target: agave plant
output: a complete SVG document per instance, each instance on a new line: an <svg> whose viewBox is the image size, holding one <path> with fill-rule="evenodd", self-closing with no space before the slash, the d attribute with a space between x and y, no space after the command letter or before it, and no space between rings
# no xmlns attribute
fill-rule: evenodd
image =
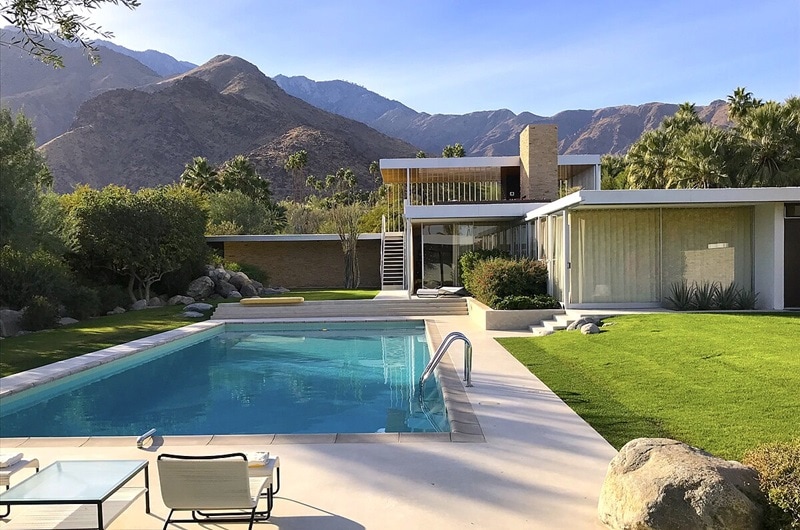
<svg viewBox="0 0 800 530"><path fill-rule="evenodd" d="M718 291L716 304L719 309L726 310L736 309L738 306L740 294L741 290L735 282L731 282L727 287L720 287Z"/></svg>
<svg viewBox="0 0 800 530"><path fill-rule="evenodd" d="M694 307L694 293L696 286L695 284L690 284L685 280L672 283L670 287L670 294L664 298L665 300L671 308L681 311L693 309Z"/></svg>
<svg viewBox="0 0 800 530"><path fill-rule="evenodd" d="M697 309L701 310L716 309L720 290L720 285L716 282L710 282L706 281L699 285L695 284L694 295L694 304Z"/></svg>
<svg viewBox="0 0 800 530"><path fill-rule="evenodd" d="M738 309L750 310L755 309L758 299L758 293L752 290L741 289L737 298L737 302L736 307Z"/></svg>

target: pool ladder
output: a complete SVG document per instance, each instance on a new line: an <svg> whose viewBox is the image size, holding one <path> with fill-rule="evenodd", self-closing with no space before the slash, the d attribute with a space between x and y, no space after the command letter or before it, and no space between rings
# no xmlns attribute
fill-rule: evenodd
<svg viewBox="0 0 800 530"><path fill-rule="evenodd" d="M472 345L468 338L461 332L451 332L445 338L431 359L420 377L418 386L419 392L419 400L423 401L423 389L425 381L432 375L435 368L439 363L447 350L452 343L457 340L462 340L464 343L464 379L466 387L472 387L471 379L472 357Z"/></svg>

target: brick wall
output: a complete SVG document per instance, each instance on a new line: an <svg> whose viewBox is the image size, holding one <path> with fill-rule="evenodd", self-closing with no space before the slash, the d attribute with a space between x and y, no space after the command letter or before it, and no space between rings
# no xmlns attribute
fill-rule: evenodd
<svg viewBox="0 0 800 530"><path fill-rule="evenodd" d="M532 201L552 201L558 199L558 130L555 124L528 125L520 134L520 150L521 168L520 179L521 195Z"/></svg>
<svg viewBox="0 0 800 530"><path fill-rule="evenodd" d="M303 288L342 288L344 283L344 258L339 239L328 241L268 241L246 242L224 242L224 258L239 263L246 263L258 266L268 272L270 286L281 286L292 289ZM371 239L358 241L358 255L361 281L360 288L380 288L380 239Z"/></svg>

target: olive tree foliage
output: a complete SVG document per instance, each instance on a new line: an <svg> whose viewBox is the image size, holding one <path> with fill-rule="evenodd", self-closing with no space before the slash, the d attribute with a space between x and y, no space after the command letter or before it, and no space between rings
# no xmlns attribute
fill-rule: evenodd
<svg viewBox="0 0 800 530"><path fill-rule="evenodd" d="M104 30L89 19L89 12L106 4L121 5L131 9L139 8L140 0L1 0L0 5L0 14L7 22L20 30L20 37L14 37L7 41L0 42L4 46L20 48L46 64L56 67L63 67L63 57L57 54L50 43L58 39L81 45L88 54L89 59L96 64L99 60L96 48L87 36L92 34L106 39L114 37L112 33Z"/></svg>
<svg viewBox="0 0 800 530"><path fill-rule="evenodd" d="M238 190L216 192L208 196L208 205L209 217L206 232L210 235L269 234L274 234L280 231L286 224L286 211L284 207L278 204L260 201Z"/></svg>
<svg viewBox="0 0 800 530"><path fill-rule="evenodd" d="M344 256L345 274L343 286L347 289L356 289L360 283L360 274L357 251L358 238L361 232L360 221L366 211L370 196L369 192L358 189L356 175L348 168L340 168L335 174L329 175L322 181L311 176L307 179L307 184L318 192L324 192L325 196L318 199L320 205L327 209L329 218L340 240Z"/></svg>
<svg viewBox="0 0 800 530"><path fill-rule="evenodd" d="M632 145L624 159L617 157L604 157L601 169L604 189L624 188L691 188L800 186L800 99L793 97L782 103L757 99L743 88L738 88L728 98L729 114L734 126L723 128L701 122L692 104L684 103L673 116L666 118L658 128L646 132Z"/></svg>
<svg viewBox="0 0 800 530"><path fill-rule="evenodd" d="M180 269L184 262L195 260L207 251L204 235L207 217L202 198L199 193L175 185L157 188L144 188L135 193L123 187L110 185L100 190L93 190L85 186L77 188L64 202L68 205L67 223L68 241L80 264L87 269L96 267L108 269L128 278L128 293L132 301L139 299L149 299L151 287L167 273Z"/></svg>
<svg viewBox="0 0 800 530"><path fill-rule="evenodd" d="M19 112L14 118L8 108L0 108L0 246L10 245L16 248L30 248L36 246L34 235L37 219L37 213L43 192L52 186L52 177L43 157L36 149L34 130L29 120Z"/></svg>

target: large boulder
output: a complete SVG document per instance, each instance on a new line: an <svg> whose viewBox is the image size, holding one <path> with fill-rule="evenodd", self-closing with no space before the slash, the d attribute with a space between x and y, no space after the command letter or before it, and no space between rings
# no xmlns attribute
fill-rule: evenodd
<svg viewBox="0 0 800 530"><path fill-rule="evenodd" d="M194 312L205 312L213 309L213 305L205 303L200 302L196 302L186 306L184 309L185 311Z"/></svg>
<svg viewBox="0 0 800 530"><path fill-rule="evenodd" d="M236 289L241 291L242 286L251 281L249 277L245 273L241 272L235 272L230 275L230 279L228 280Z"/></svg>
<svg viewBox="0 0 800 530"><path fill-rule="evenodd" d="M249 282L242 285L239 289L241 296L246 298L253 297L258 297L258 292L257 288L253 284L253 282Z"/></svg>
<svg viewBox="0 0 800 530"><path fill-rule="evenodd" d="M190 297L196 300L208 298L214 292L215 284L211 278L207 276L201 276L190 283L185 294L188 297Z"/></svg>
<svg viewBox="0 0 800 530"><path fill-rule="evenodd" d="M581 333L586 335L589 334L598 334L600 331L597 325L592 322L583 324L580 328Z"/></svg>
<svg viewBox="0 0 800 530"><path fill-rule="evenodd" d="M215 292L224 298L229 298L232 292L236 291L236 288L232 284L227 281L223 280L218 280L220 281L216 282Z"/></svg>
<svg viewBox="0 0 800 530"><path fill-rule="evenodd" d="M0 336L5 337L11 337L15 336L20 332L21 328L20 322L22 317L22 312L10 309L0 309Z"/></svg>
<svg viewBox="0 0 800 530"><path fill-rule="evenodd" d="M611 462L600 495L598 510L600 520L614 530L756 530L762 527L764 499L760 490L756 471L735 461L726 461L676 440L657 438L639 438L627 443Z"/></svg>
<svg viewBox="0 0 800 530"><path fill-rule="evenodd" d="M148 301L145 299L142 299L138 300L132 304L130 309L134 311L142 310L147 308L148 306Z"/></svg>
<svg viewBox="0 0 800 530"><path fill-rule="evenodd" d="M166 303L162 298L158 297L153 297L148 300L147 305L147 306L152 308L159 307L163 307L167 304Z"/></svg>

